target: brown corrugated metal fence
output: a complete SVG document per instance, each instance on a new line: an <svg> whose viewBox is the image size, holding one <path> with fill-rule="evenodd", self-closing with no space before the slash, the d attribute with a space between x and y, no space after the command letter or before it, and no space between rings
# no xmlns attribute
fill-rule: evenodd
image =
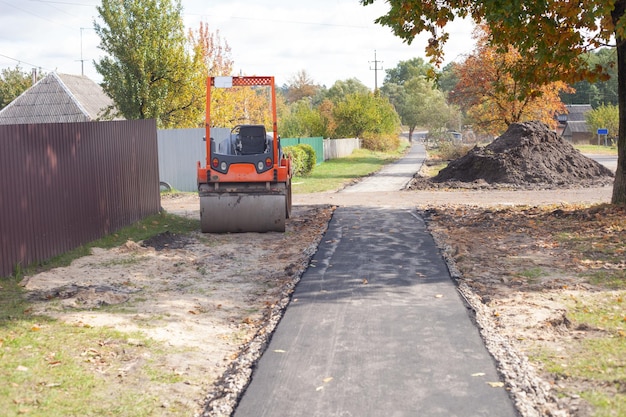
<svg viewBox="0 0 626 417"><path fill-rule="evenodd" d="M158 211L160 204L156 125L154 120L129 121L11 125L0 126L0 276L9 276L17 265L25 265L50 258L122 228Z"/></svg>

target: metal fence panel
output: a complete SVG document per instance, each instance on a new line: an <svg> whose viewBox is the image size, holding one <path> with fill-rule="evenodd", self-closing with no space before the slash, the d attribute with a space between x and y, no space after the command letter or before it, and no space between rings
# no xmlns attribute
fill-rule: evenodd
<svg viewBox="0 0 626 417"><path fill-rule="evenodd" d="M344 138L340 139L324 139L324 159L327 160L346 157L351 155L356 149L360 149L361 145L360 139L356 138Z"/></svg>
<svg viewBox="0 0 626 417"><path fill-rule="evenodd" d="M160 181L166 182L175 189L179 191L193 192L197 190L197 162L200 161L204 167L206 158L206 145L203 139L205 135L205 129L201 128L195 129L175 129L159 130L157 133L158 140L159 166L159 173ZM211 128L211 135L218 141L225 135L229 135L230 130L225 128Z"/></svg>
<svg viewBox="0 0 626 417"><path fill-rule="evenodd" d="M155 120L11 125L0 125L0 276L8 276L17 265L25 265L50 258L122 228L158 211L160 207L156 129Z"/></svg>
<svg viewBox="0 0 626 417"><path fill-rule="evenodd" d="M312 146L315 151L316 155L316 163L319 164L324 162L324 141L323 137L313 137L311 138L281 138L280 141L282 147L293 146L300 144L307 144Z"/></svg>

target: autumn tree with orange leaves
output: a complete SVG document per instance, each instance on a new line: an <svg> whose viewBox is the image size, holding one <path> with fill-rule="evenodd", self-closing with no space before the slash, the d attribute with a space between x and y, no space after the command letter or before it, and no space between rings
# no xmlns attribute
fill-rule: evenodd
<svg viewBox="0 0 626 417"><path fill-rule="evenodd" d="M555 113L565 111L565 107L560 98L559 93L573 91L566 83L559 81L546 84L536 84L522 83L511 76L511 69L518 65L523 58L515 48L509 46L507 50L503 52L487 44L487 28L483 26L476 29L474 37L477 41L477 49L460 64L455 65L455 71L459 81L450 93L449 99L460 107L466 114L475 131L496 136L504 132L509 124L533 120L542 121L552 128L556 128Z"/></svg>
<svg viewBox="0 0 626 417"><path fill-rule="evenodd" d="M618 160L611 202L615 204L626 203L626 0L581 0L577 1L551 0L504 1L499 0L386 0L388 12L376 19L377 23L390 27L395 34L410 44L419 33L427 32L431 35L425 52L435 64L443 63L443 48L451 35L444 27L456 18L466 18L489 27L489 43L504 52L512 44L524 57L522 64L512 69L511 75L514 79L535 84L548 84L555 81L575 82L583 80L593 81L607 80L609 76L608 69L600 65L590 68L585 59L586 53L605 46L613 46L617 51L618 100L620 117L618 141ZM359 0L365 6L380 0Z"/></svg>
<svg viewBox="0 0 626 417"><path fill-rule="evenodd" d="M270 131L272 124L268 89L247 87L233 87L229 89L214 89L211 94L211 123L213 127L226 127L231 128L238 124L264 124ZM203 113L198 125L203 126L205 122L205 112L206 82L208 76L231 76L233 69L233 61L231 57L231 49L227 42L221 38L219 31L211 32L207 23L201 22L197 30L189 30L188 37L189 42L194 52L197 76L197 90L203 98Z"/></svg>

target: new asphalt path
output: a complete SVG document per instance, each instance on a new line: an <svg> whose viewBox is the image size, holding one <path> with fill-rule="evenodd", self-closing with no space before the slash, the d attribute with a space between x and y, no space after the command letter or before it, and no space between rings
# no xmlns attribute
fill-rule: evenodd
<svg viewBox="0 0 626 417"><path fill-rule="evenodd" d="M495 363L487 351L467 307L456 290L446 266L421 217L413 209L364 206L338 207L315 256L296 288L291 302L275 331L268 347L253 372L252 379L235 412L235 417L391 417L472 416L514 417L517 413L497 372ZM418 157L413 163L420 169Z"/></svg>

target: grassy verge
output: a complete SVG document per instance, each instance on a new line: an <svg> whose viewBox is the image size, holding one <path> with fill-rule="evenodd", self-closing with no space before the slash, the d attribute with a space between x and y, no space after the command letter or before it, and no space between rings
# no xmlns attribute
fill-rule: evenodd
<svg viewBox="0 0 626 417"><path fill-rule="evenodd" d="M293 178L292 184L294 193L311 193L337 190L348 184L355 179L367 176L377 171L387 164L401 157L409 146L408 142L403 141L400 147L394 152L387 153L370 151L365 149L356 150L351 156L327 161L315 167L313 171L309 176Z"/></svg>
<svg viewBox="0 0 626 417"><path fill-rule="evenodd" d="M617 155L617 145L610 146L590 145L585 145L582 144L573 146L583 154L600 155Z"/></svg>
<svg viewBox="0 0 626 417"><path fill-rule="evenodd" d="M0 279L0 380L0 411L7 416L115 416L120 415L134 417L153 416L161 413L156 396L142 394L140 399L137 392L121 391L100 375L104 373L119 372L119 378L124 378L123 369L130 364L140 366L139 378L150 380L162 371L147 359L137 362L137 358L149 358L161 349L158 343L147 339L139 333L123 333L111 328L93 328L84 324L69 324L33 313L29 302L25 299L23 290L19 283L23 275L70 264L72 260L88 254L92 247L109 248L119 246L128 240L139 241L166 231L173 233L185 233L199 228L199 222L163 213L150 217L110 235L42 263L28 267L14 276ZM115 391L116 404L111 408L110 396Z"/></svg>
<svg viewBox="0 0 626 417"><path fill-rule="evenodd" d="M568 299L568 318L571 322L570 326L579 336L573 338L564 350L557 351L543 350L531 358L542 363L544 369L554 375L556 380L578 381L574 385L576 389L565 390L564 394L570 396L579 396L586 400L593 408L593 416L599 417L620 416L626 415L626 295L626 291L603 291L596 293L590 293Z"/></svg>
<svg viewBox="0 0 626 417"><path fill-rule="evenodd" d="M141 221L126 227L114 233L47 260L29 266L24 269L20 269L16 271L16 278L26 275L51 269L56 267L67 266L75 259L88 255L92 247L111 248L119 246L129 240L137 242L167 231L171 233L186 233L200 228L199 221L178 216L171 215L167 213L160 213L155 215L147 217Z"/></svg>
<svg viewBox="0 0 626 417"><path fill-rule="evenodd" d="M568 328L572 331L573 336L564 350L556 351L542 349L533 359L537 361L558 380L576 381L573 385L575 390L563 392L565 395L582 397L594 408L594 417L626 416L626 270L623 265L626 252L624 241L626 228L625 211L623 206L600 205L580 212L574 219L563 220L561 226L556 222L551 228L559 231L554 235L561 247L568 248L578 267L570 271L594 286L594 291L579 292L565 300L567 307Z"/></svg>

